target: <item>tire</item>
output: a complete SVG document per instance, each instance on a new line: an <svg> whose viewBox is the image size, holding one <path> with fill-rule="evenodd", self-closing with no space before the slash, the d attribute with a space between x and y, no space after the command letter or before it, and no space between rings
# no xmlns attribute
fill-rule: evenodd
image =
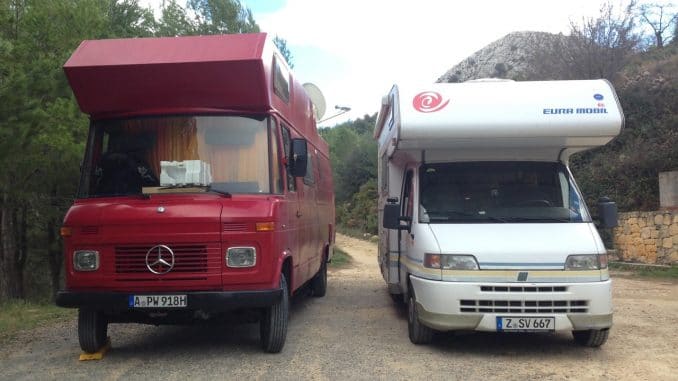
<svg viewBox="0 0 678 381"><path fill-rule="evenodd" d="M324 256L323 260L320 268L318 272L314 277L311 282L312 295L315 297L323 297L326 295L327 287L327 262Z"/></svg>
<svg viewBox="0 0 678 381"><path fill-rule="evenodd" d="M575 342L580 345L588 347L598 347L602 345L607 341L609 334L609 329L605 329L601 330L594 330L574 331L572 332Z"/></svg>
<svg viewBox="0 0 678 381"><path fill-rule="evenodd" d="M263 350L268 353L277 353L281 351L285 343L289 313L289 294L285 275L281 273L280 282L280 286L283 290L283 294L281 300L276 304L266 308L260 322L260 340Z"/></svg>
<svg viewBox="0 0 678 381"><path fill-rule="evenodd" d="M396 305L396 306L401 307L405 305L404 298L403 294L395 294L389 293L390 296L393 301Z"/></svg>
<svg viewBox="0 0 678 381"><path fill-rule="evenodd" d="M421 323L418 318L418 314L416 310L416 299L413 291L411 291L409 296L407 305L408 309L408 330L410 341L415 345L427 344L431 342L433 335L433 329L422 324Z"/></svg>
<svg viewBox="0 0 678 381"><path fill-rule="evenodd" d="M80 309L78 316L78 334L80 346L82 350L88 353L94 353L101 349L106 344L107 338L107 332L108 322L106 317L102 312L98 311L84 309Z"/></svg>

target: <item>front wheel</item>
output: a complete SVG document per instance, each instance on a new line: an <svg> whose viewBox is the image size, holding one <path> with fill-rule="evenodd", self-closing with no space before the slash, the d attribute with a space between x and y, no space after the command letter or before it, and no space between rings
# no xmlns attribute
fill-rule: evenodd
<svg viewBox="0 0 678 381"><path fill-rule="evenodd" d="M590 347L598 347L602 345L607 341L609 334L609 329L598 330L592 329L593 330L575 331L572 332L575 342L580 345Z"/></svg>
<svg viewBox="0 0 678 381"><path fill-rule="evenodd" d="M400 307L404 306L405 302L404 299L403 294L397 294L389 293L390 296L393 301L396 305L396 306Z"/></svg>
<svg viewBox="0 0 678 381"><path fill-rule="evenodd" d="M88 353L94 353L101 349L106 343L108 322L106 317L102 312L80 308L78 316L78 332L79 342L82 350Z"/></svg>
<svg viewBox="0 0 678 381"><path fill-rule="evenodd" d="M413 290L411 291L408 298L408 330L410 341L414 344L427 344L431 342L433 334L433 329L424 325L419 321L418 314L416 310L416 301Z"/></svg>
<svg viewBox="0 0 678 381"><path fill-rule="evenodd" d="M284 291L281 300L276 304L266 308L263 316L260 322L260 340L264 351L270 353L277 353L281 351L285 343L289 312L289 295L285 275L281 273L280 280L280 288Z"/></svg>

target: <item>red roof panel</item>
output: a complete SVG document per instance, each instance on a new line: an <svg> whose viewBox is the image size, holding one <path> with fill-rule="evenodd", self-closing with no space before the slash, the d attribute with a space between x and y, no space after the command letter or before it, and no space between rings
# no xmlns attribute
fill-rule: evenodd
<svg viewBox="0 0 678 381"><path fill-rule="evenodd" d="M266 35L262 33L211 36L94 40L84 41L65 64L64 69L81 109L95 118L119 114L158 110L189 109L269 110L271 102L267 88L270 63L263 60Z"/></svg>

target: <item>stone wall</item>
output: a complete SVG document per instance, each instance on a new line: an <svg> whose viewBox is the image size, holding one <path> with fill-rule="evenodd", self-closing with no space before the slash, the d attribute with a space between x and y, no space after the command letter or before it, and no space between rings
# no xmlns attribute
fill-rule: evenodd
<svg viewBox="0 0 678 381"><path fill-rule="evenodd" d="M674 210L664 211L619 213L619 226L614 229L614 245L619 260L633 262L639 262L651 264L678 264L678 212Z"/></svg>

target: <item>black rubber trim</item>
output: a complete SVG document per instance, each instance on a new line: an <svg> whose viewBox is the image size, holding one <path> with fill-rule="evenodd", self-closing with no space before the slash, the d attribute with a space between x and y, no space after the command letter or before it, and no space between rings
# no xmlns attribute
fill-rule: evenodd
<svg viewBox="0 0 678 381"><path fill-rule="evenodd" d="M187 308L164 308L160 310L202 310L208 312L228 311L233 309L267 307L275 304L282 299L282 289L274 289L272 290L237 291L191 292L184 292L180 291L163 293L138 291L139 292L91 292L69 291L58 291L56 299L56 305L69 308L78 308L83 307L96 310L116 311L153 310L148 308L129 308L129 295L187 295Z"/></svg>

